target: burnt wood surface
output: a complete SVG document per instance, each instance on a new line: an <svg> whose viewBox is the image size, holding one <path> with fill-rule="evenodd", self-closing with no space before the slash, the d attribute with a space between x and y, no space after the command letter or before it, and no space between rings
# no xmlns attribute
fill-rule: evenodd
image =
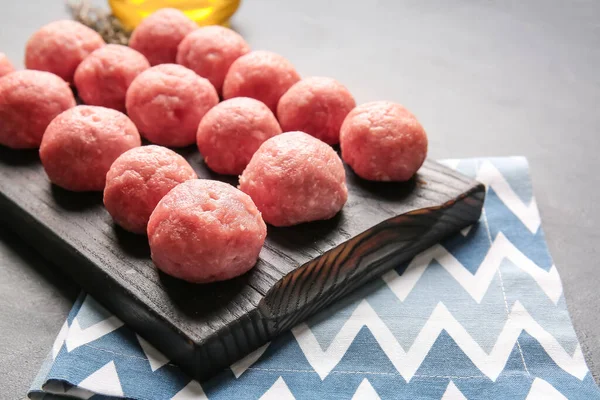
<svg viewBox="0 0 600 400"><path fill-rule="evenodd" d="M268 235L257 265L248 273L230 281L203 285L191 284L160 273L152 263L146 237L129 233L115 226L102 204L102 193L72 193L50 184L39 161L37 151L16 151L0 147L0 220L37 249L49 260L64 271L127 324L195 378L203 379L231 364L277 335L383 272L402 263L446 236L478 220L485 195L484 186L433 161L427 161L413 180L405 183L379 183L364 181L347 168L349 199L343 210L333 219L284 228L268 227ZM181 151L201 178L220 179L235 185L237 179L218 175L208 171L196 149L189 148Z"/></svg>

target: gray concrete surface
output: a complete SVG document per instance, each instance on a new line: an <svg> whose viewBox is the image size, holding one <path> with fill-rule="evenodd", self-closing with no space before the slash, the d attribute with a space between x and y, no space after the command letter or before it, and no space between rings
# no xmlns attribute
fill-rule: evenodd
<svg viewBox="0 0 600 400"><path fill-rule="evenodd" d="M233 20L233 27L242 33L255 49L268 49L287 56L303 75L333 76L348 86L359 103L382 99L402 102L418 116L429 133L431 158L524 155L529 158L536 195L548 243L563 280L568 306L588 363L597 381L600 376L600 309L599 234L596 228L600 223L598 177L600 142L600 75L597 70L600 65L600 2L587 0L471 1L422 0L354 1L342 0L320 1L246 0ZM0 247L0 398L22 398L60 327L77 290L73 284L50 268L28 248L1 228ZM39 0L23 2L0 0L0 48L20 67L26 41L39 25L67 15L61 0Z"/></svg>

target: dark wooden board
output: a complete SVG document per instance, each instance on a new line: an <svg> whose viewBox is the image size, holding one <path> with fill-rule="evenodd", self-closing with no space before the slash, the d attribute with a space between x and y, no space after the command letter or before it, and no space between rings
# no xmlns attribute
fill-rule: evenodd
<svg viewBox="0 0 600 400"><path fill-rule="evenodd" d="M406 183L375 183L362 180L347 169L349 201L334 219L285 228L268 227L268 236L257 265L249 273L230 281L204 285L191 284L170 277L157 271L149 257L149 248L145 237L128 233L115 226L103 206L101 193L71 193L50 184L39 162L37 151L14 151L0 146L0 220L34 246L48 259L74 278L81 286L193 377L203 379L226 367L302 320L386 270L398 265L448 235L479 220L485 194L484 186L433 161L427 161L414 179ZM207 170L197 150L190 148L181 151L202 178L222 179L236 185L236 179L216 175Z"/></svg>

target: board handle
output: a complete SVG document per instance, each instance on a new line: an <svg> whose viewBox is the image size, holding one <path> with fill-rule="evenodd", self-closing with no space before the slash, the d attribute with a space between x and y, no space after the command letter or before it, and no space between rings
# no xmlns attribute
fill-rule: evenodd
<svg viewBox="0 0 600 400"><path fill-rule="evenodd" d="M438 207L422 208L391 218L338 246L287 274L272 287L261 301L259 307L261 313L275 333L285 331L315 312L352 291L373 278L394 267L398 267L428 247L428 244L437 242L451 233L477 222L481 214L485 197L485 186L477 182L470 190Z"/></svg>

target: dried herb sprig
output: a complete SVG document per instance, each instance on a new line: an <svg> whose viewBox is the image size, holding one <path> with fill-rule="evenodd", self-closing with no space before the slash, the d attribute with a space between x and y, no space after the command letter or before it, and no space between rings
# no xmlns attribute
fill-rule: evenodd
<svg viewBox="0 0 600 400"><path fill-rule="evenodd" d="M67 4L75 20L85 25L98 32L107 43L111 43L124 45L128 44L131 32L124 27L118 18L108 11L101 8L92 6L89 0L67 0Z"/></svg>

